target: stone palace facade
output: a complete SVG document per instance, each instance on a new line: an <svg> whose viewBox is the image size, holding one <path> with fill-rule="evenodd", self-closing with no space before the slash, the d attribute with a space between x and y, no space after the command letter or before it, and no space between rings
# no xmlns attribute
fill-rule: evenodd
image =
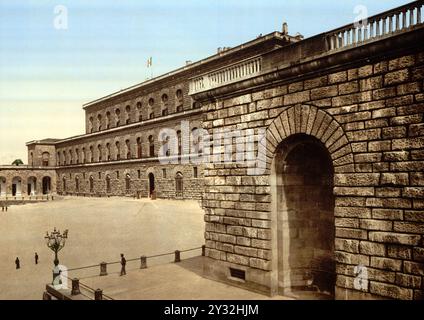
<svg viewBox="0 0 424 320"><path fill-rule="evenodd" d="M369 18L364 25L350 25L305 39L301 36L289 36L286 29L263 36L233 48L226 48L215 55L143 83L86 104L86 131L84 135L58 140L42 140L28 143L28 168L0 168L1 194L40 192L92 196L123 195L145 197L154 195L161 198L201 199L205 214L206 259L204 272L207 277L270 294L288 294L310 288L337 298L365 298L424 299L424 92L424 29L422 21L423 1L417 1ZM194 163L181 161L194 151L204 151L212 141L193 143L192 139L181 139L184 120L190 132L201 128L211 135L218 130L236 131L244 137L265 135L255 145L255 153L263 150L263 158ZM165 128L173 128L177 133L178 163L164 164L158 154L162 144L158 133ZM212 151L215 158L225 153L225 143ZM235 147L243 142L234 137ZM250 170L254 166L262 170Z"/></svg>

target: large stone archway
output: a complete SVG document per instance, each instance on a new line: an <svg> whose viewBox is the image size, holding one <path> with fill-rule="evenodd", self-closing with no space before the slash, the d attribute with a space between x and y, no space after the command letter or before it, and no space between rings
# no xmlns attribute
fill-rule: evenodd
<svg viewBox="0 0 424 320"><path fill-rule="evenodd" d="M272 292L300 297L308 292L322 293L324 298L333 298L336 278L334 253L335 247L335 230L334 197L333 192L335 171L354 171L352 149L342 128L332 116L315 107L299 105L283 111L267 129L267 146L269 161L272 208L272 244L273 252L272 267L273 273Z"/></svg>

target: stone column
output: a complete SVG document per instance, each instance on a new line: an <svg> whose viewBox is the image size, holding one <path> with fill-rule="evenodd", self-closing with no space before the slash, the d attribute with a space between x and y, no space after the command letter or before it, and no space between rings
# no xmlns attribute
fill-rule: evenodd
<svg viewBox="0 0 424 320"><path fill-rule="evenodd" d="M81 293L80 291L79 284L79 279L75 278L73 278L72 281L72 288L71 295L77 295Z"/></svg>
<svg viewBox="0 0 424 320"><path fill-rule="evenodd" d="M147 257L145 256L141 256L140 259L140 269L144 269L147 268Z"/></svg>
<svg viewBox="0 0 424 320"><path fill-rule="evenodd" d="M98 290L95 290L94 294L95 300L103 300L102 295L102 290L100 289L96 289Z"/></svg>
<svg viewBox="0 0 424 320"><path fill-rule="evenodd" d="M107 274L107 263L105 262L101 262L100 265L100 276L106 276Z"/></svg>

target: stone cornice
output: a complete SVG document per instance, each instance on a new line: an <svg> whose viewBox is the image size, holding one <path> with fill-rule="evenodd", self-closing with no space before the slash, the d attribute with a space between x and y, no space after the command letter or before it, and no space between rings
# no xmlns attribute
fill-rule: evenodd
<svg viewBox="0 0 424 320"><path fill-rule="evenodd" d="M359 46L350 47L334 51L322 53L293 63L285 64L267 71L265 70L262 74L243 81L227 85L214 89L196 94L192 96L195 100L201 102L215 101L222 99L245 94L277 85L281 85L317 76L331 72L336 72L343 69L362 65L366 63L370 63L383 57L388 59L402 54L406 54L422 47L422 43L424 43L424 27L420 26L408 32L395 35ZM280 52L288 48L282 48L274 51L274 54ZM301 46L305 44L300 42L291 46Z"/></svg>

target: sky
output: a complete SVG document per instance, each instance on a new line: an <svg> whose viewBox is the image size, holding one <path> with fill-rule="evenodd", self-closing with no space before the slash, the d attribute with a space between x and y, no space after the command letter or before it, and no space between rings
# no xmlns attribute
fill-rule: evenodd
<svg viewBox="0 0 424 320"><path fill-rule="evenodd" d="M83 104L143 81L152 73L157 76L183 66L187 60L196 61L215 54L218 47L233 47L256 38L260 34L267 34L281 29L282 23L287 21L290 34L301 33L306 38L353 22L358 15L358 9L371 15L411 2L398 0L345 0L341 1L327 0L164 0L157 1L145 0L75 0L69 1L25 0L0 0L0 164L9 164L18 157L27 163L26 142L46 138L64 138L84 133L84 119ZM146 61L152 56L153 68L148 70Z"/></svg>

